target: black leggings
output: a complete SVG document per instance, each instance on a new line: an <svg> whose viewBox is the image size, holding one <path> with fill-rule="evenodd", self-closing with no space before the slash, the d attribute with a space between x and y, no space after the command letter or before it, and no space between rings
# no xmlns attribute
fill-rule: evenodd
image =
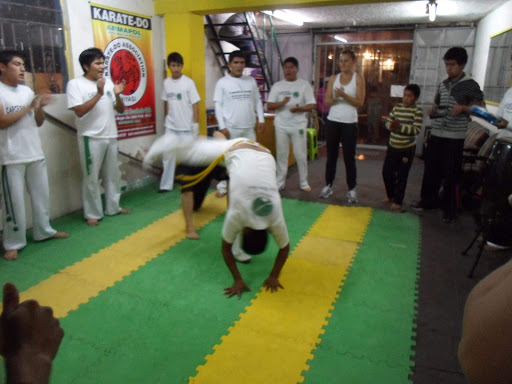
<svg viewBox="0 0 512 384"><path fill-rule="evenodd" d="M339 143L341 142L343 149L343 155L346 172L346 180L349 190L354 189L356 185L356 177L357 175L355 159L355 152L358 135L358 127L357 123L343 123L327 120L326 129L326 139L327 155L326 174L325 172L326 185L332 185L335 177L337 162L339 151Z"/></svg>
<svg viewBox="0 0 512 384"><path fill-rule="evenodd" d="M415 150L416 146L414 146L402 149L397 149L389 146L386 155L383 167L382 173L388 199L401 206L403 201L407 184L408 177L411 166L414 159Z"/></svg>

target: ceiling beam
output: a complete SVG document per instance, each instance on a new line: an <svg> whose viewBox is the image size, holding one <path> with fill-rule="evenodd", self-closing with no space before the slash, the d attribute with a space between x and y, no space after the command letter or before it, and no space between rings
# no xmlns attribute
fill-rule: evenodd
<svg viewBox="0 0 512 384"><path fill-rule="evenodd" d="M175 14L190 13L203 15L232 12L255 11L263 10L286 9L314 7L365 4L394 2L407 0L187 0L154 0L155 14L177 13Z"/></svg>

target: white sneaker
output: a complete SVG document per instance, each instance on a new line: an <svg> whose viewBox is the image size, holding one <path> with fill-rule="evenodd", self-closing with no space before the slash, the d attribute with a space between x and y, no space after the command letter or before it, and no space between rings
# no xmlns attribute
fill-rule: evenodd
<svg viewBox="0 0 512 384"><path fill-rule="evenodd" d="M356 190L354 189L350 190L349 190L347 194L348 203L356 203L358 202Z"/></svg>
<svg viewBox="0 0 512 384"><path fill-rule="evenodd" d="M252 260L252 257L243 252L239 253L241 254L233 254L234 258L238 261L242 263L247 263Z"/></svg>
<svg viewBox="0 0 512 384"><path fill-rule="evenodd" d="M324 198L325 199L332 195L333 193L333 191L330 185L326 185L322 190L320 194L319 195L320 198Z"/></svg>

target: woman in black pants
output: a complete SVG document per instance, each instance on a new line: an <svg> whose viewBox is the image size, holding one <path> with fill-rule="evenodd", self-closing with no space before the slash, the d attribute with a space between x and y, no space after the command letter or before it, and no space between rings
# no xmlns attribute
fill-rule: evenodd
<svg viewBox="0 0 512 384"><path fill-rule="evenodd" d="M358 134L358 114L357 109L363 106L365 98L365 81L361 74L355 73L356 57L353 51L345 49L340 55L339 66L341 73L330 78L325 98L325 103L331 106L326 126L327 163L326 168L326 185L320 193L320 197L327 198L333 194L332 185L335 177L340 141L343 148L343 154L346 171L346 179L348 187L347 199L349 203L357 203L356 184L356 175L355 152Z"/></svg>

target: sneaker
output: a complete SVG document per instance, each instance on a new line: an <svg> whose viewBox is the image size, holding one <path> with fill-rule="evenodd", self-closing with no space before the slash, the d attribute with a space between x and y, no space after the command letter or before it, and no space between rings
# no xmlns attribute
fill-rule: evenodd
<svg viewBox="0 0 512 384"><path fill-rule="evenodd" d="M239 253L241 254L233 254L234 258L238 261L242 263L249 263L252 259L252 257L248 255L243 252Z"/></svg>
<svg viewBox="0 0 512 384"><path fill-rule="evenodd" d="M411 204L411 209L416 212L423 212L424 210L424 208L421 202L421 201L416 203L412 205Z"/></svg>
<svg viewBox="0 0 512 384"><path fill-rule="evenodd" d="M319 195L320 198L324 198L325 199L332 195L333 193L333 191L330 185L326 185L322 190L320 194Z"/></svg>
<svg viewBox="0 0 512 384"><path fill-rule="evenodd" d="M358 203L357 194L355 189L351 189L353 190L349 190L347 194L348 203Z"/></svg>

